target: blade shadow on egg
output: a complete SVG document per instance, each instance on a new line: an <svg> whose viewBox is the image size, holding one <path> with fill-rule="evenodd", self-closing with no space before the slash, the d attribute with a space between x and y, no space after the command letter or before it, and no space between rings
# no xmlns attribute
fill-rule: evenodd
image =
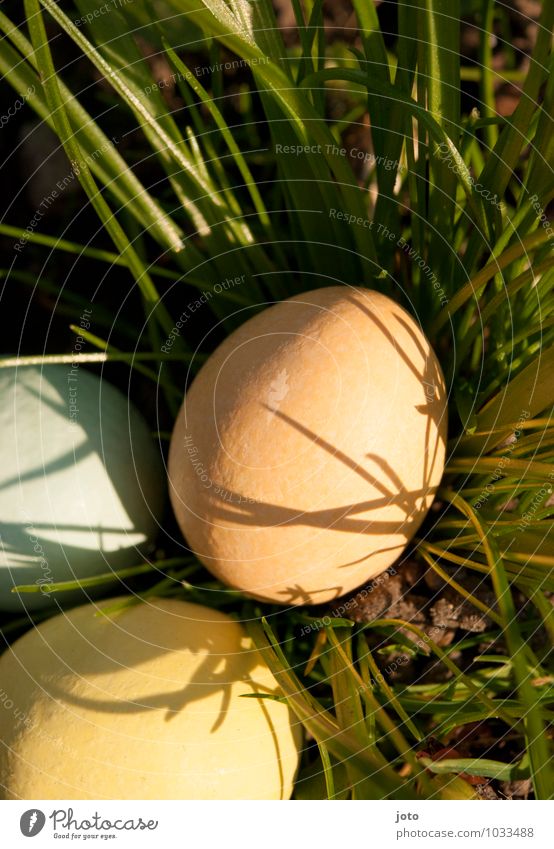
<svg viewBox="0 0 554 849"><path fill-rule="evenodd" d="M400 527L412 535L420 525L418 518L419 504L428 491L423 488L408 493L403 486L399 478L382 459L369 454L368 459L374 460L396 488L388 488L384 483L350 459L285 415L277 412L290 425L345 463L382 494L381 498L315 511L303 511L266 502L251 503L247 493L234 492L227 489L225 497L218 499L216 495L210 509L213 521L231 521L237 525L259 527L300 526L308 528L331 529L344 533L374 535L394 534ZM394 503L403 510L401 520L386 522L368 519L367 513ZM371 557L386 552L400 554L405 546L398 545L381 548L372 546L370 555L364 554L355 561L337 564L336 569L343 569L369 561ZM312 597L299 586L283 588L283 602L309 604ZM333 593L337 597L345 593L341 585L320 587L318 592ZM214 489L225 489L221 483L214 481ZM364 518L354 518L359 514L365 514Z"/></svg>
<svg viewBox="0 0 554 849"><path fill-rule="evenodd" d="M49 685L49 695L61 704L89 707L101 712L139 713L148 710L163 710L167 722L188 704L202 700L207 690L221 692L222 705L214 722L214 731L223 720L228 702L228 689L234 681L250 682L249 674L256 664L256 654L252 651L245 664L244 655L240 654L240 676L233 669L233 653L225 654L221 649L222 640L216 641L206 629L191 627L190 620L179 621L179 617L169 613L176 621L169 640L163 645L150 640L145 623L149 614L148 606L156 613L156 598L151 606L148 601L129 598L127 606L120 611L108 612L101 612L105 602L97 606L81 607L65 616L65 631L62 644L55 629L49 625L57 620L50 620L44 623L40 632L42 664L58 661L63 652L63 669L71 685L74 677L92 683L91 691L95 691L94 697L83 698L75 693L71 686L65 686L64 673ZM174 687L141 698L138 685L135 692L120 698L105 699L101 696L110 690L110 675L119 669L145 668L145 680L156 675L155 661L170 652L182 653L183 657L194 656L198 658L195 671L183 688L179 675L174 679ZM139 607L146 611L146 616L133 618ZM229 620L228 627L232 632L238 627L233 620ZM63 648L69 640L70 648ZM88 634L92 629L94 640Z"/></svg>
<svg viewBox="0 0 554 849"><path fill-rule="evenodd" d="M161 460L145 421L119 390L80 367L70 385L66 365L6 369L0 376L0 422L4 436L3 462L0 473L0 608L17 611L73 604L85 597L77 591L56 594L56 599L44 592L19 594L10 592L15 585L45 585L80 579L138 564L157 532L165 498Z"/></svg>
<svg viewBox="0 0 554 849"><path fill-rule="evenodd" d="M116 612L110 609L124 599L118 598L94 606L89 603L48 619L27 633L0 657L0 675L4 691L17 700L17 714L0 711L0 775L9 777L7 798L75 799L80 798L290 798L302 740L300 729L284 702L257 698L277 694L277 684L241 625L226 614L177 599L157 598L130 604Z"/></svg>
<svg viewBox="0 0 554 849"><path fill-rule="evenodd" d="M231 686L235 681L243 681L250 691L252 683L242 663L240 677L236 676L231 659L216 653L211 640L207 639L200 643L186 638L177 651L198 655L202 659L185 685L164 690L161 684L158 692L144 696L140 695L138 682L135 693L130 692L123 698L105 698L110 689L104 690L100 678L93 688L97 691L93 696L84 697L73 692L71 687L66 686L63 677L50 685L49 694L61 705L67 706L71 714L71 706L88 709L107 714L135 714L153 710L162 712L166 723L176 718L180 712L186 710L195 703L202 702L208 693L213 696L216 691L220 696L220 703L216 710L212 708L213 720L210 732L215 732L223 723L230 704ZM90 663L82 663L83 655L75 660L68 672L73 676L94 681L95 677L122 668L137 668L168 651L167 647L152 645L139 634L134 634L135 650L132 663L119 664L111 648L104 654L95 657L95 663L90 662L91 658L86 656ZM191 629L181 628L182 633L190 636ZM262 692L255 684L251 692ZM253 660L248 669L252 670L255 664ZM265 694L271 694L271 690L265 689ZM126 639L131 635L124 631Z"/></svg>
<svg viewBox="0 0 554 849"><path fill-rule="evenodd" d="M318 604L343 595L388 568L400 556L424 519L442 475L446 445L446 389L438 360L413 318L395 302L371 290L329 287L287 299L250 318L221 344L197 375L187 393L173 433L169 459L169 481L172 504L188 546L221 581L256 598L282 604Z"/></svg>
<svg viewBox="0 0 554 849"><path fill-rule="evenodd" d="M50 584L77 581L110 571L114 573L140 562L144 555L144 545L123 545L113 551L111 544L104 544L105 538L121 537L121 527L92 527L88 525L38 524L32 525L0 522L0 548L5 562L2 589L7 594L2 601L2 608L20 613L26 610L53 610L83 601L87 597L94 598L106 592L106 587L88 587L86 591L74 590L49 593ZM66 535L79 535L94 540L94 558L91 557L90 549L64 543L60 545L54 538ZM19 586L39 586L39 592L11 592Z"/></svg>

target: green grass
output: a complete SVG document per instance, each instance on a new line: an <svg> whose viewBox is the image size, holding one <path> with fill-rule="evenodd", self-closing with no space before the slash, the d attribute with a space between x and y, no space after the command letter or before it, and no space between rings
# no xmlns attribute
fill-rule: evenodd
<svg viewBox="0 0 554 849"><path fill-rule="evenodd" d="M300 609L278 615L218 586L197 564L170 558L90 580L118 593L125 578L141 575L146 593L171 593L228 609L252 620L251 632L293 711L316 742L305 754L297 788L298 798L465 798L476 792L459 774L503 779L531 777L536 799L554 798L550 740L554 697L550 651L554 627L548 593L554 592L554 541L529 549L529 528L544 541L551 530L554 511L542 489L554 481L554 312L552 230L539 220L554 196L554 70L551 50L554 4L545 1L528 73L524 76L508 44L506 71L491 71L491 27L506 26L502 4L421 0L398 3L398 35L393 49L387 44L372 3L354 1L361 36L358 48L323 38L321 0L294 0L299 44L286 48L268 0L172 0L129 3L93 18L105 0L76 0L74 12L50 0L24 0L25 23L18 28L0 11L0 72L18 95L34 87L27 104L57 135L104 232L88 245L37 231L25 234L25 223L3 222L0 236L25 240L32 257L80 257L94 275L116 266L122 286L137 291L147 325L146 336L134 340L132 322L110 323L109 309L98 309L94 333L73 327L90 345L81 362L125 363L147 383L161 384L169 422L180 405L186 368L196 369L211 351L180 334L170 355L160 349L192 292L211 291L225 278L244 275L244 284L210 297L205 306L228 332L266 302L335 282L373 287L398 300L418 317L442 362L450 389L449 457L435 514L414 546L415 555L491 618L491 629L478 640L491 648L481 655L470 635L443 649L410 624L384 618L361 627L342 619L329 622ZM499 722L520 756L504 762L486 757L431 760L425 753L429 736L445 742L452 731L478 722ZM74 323L83 304L77 286L61 285L47 271L35 279L23 257L1 274L12 285L31 287L58 298L58 310ZM395 683L379 673L392 649L404 651L417 664L430 652L447 674L447 681ZM369 114L374 157L362 181L348 156L336 152L349 131ZM163 97L136 39L147 39L173 72L179 106ZM522 97L510 119L495 115L494 82L498 77L522 82ZM460 62L460 14L468 14L480 31L479 63ZM122 134L134 131L136 161L123 156L102 113L103 99L115 105ZM104 79L86 94L73 90L76 66L53 41L59 34L88 65L89 79ZM492 612L456 579L456 566L477 573L497 598ZM19 363L76 359L65 351L26 352ZM478 85L480 113L464 111L462 93L466 84ZM275 153L282 145L309 146L311 152L298 156ZM513 594L527 598L532 615L519 617ZM460 668L454 650L474 651L473 661ZM233 61L240 70L236 78L220 66ZM91 23L77 26L73 21L88 14ZM519 430L515 447L505 440ZM316 626L302 636L306 622Z"/></svg>

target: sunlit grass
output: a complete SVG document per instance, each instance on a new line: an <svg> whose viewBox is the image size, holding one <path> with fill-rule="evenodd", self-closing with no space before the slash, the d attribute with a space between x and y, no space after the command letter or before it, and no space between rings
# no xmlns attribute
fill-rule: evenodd
<svg viewBox="0 0 554 849"><path fill-rule="evenodd" d="M338 619L298 636L309 615L298 610L277 616L209 581L192 583L194 566L180 571L172 560L137 565L116 580L142 576L144 593L169 593L232 609L250 621L252 634L294 712L316 741L318 754L306 758L297 795L364 798L473 797L476 789L457 774L502 779L531 777L536 798L554 797L548 732L553 716L553 681L548 649L534 647L528 632L554 635L553 611L546 593L554 591L554 540L535 551L523 545L528 527L547 541L554 510L543 487L553 483L554 439L554 268L552 231L540 219L554 195L554 71L551 50L554 4L544 2L537 41L526 78L516 66L503 72L505 79L522 79L523 95L509 120L495 115L489 42L496 4L482 3L480 65L460 66L459 21L463 3L440 0L398 3L398 41L392 57L371 2L353 2L361 33L361 50L325 44L321 0L294 1L300 46L285 49L269 0L166 0L162 17L155 2L129 3L80 27L52 0L25 0L26 27L16 28L1 11L0 71L17 93L35 88L27 103L56 133L112 246L83 245L4 222L0 234L42 250L87 258L94 268L121 266L140 293L149 332L134 346L127 328L105 324L92 333L75 328L96 352L82 355L82 362L124 363L163 389L168 412L174 415L183 393L181 364L199 366L209 349L192 356L185 332L168 355L159 346L175 324L165 294L180 286L211 292L228 275L245 275L240 291L220 291L206 306L230 330L243 318L237 311L336 281L376 288L399 300L417 316L439 355L450 387L450 453L435 515L415 544L415 555L493 621L488 633L463 637L444 649L411 624L386 618L358 627ZM131 125L141 129L141 155L148 163L151 183L146 185L124 159L107 130L86 111L72 85L72 65L54 59L46 27L55 23L103 79ZM503 763L489 758L432 760L424 754L429 736L445 740L453 729L499 719L520 742L521 758ZM448 673L447 683L394 683L378 673L380 657L398 647L416 660L430 652ZM335 153L345 131L367 112L372 126L373 164L361 186L347 155ZM171 109L137 45L136 36L147 38L172 69L183 106ZM227 106L222 66L233 55L249 72L241 118ZM495 593L494 609L488 608L456 579L459 566L475 571ZM460 82L472 78L480 85L480 114L461 114ZM60 309L74 315L79 299L45 278L35 284L59 295ZM453 657L454 649L475 650L488 643L492 648L463 670ZM197 78L183 57L193 53L214 70ZM523 622L513 601L516 590L527 598L534 614ZM20 265L1 274L19 285L35 285ZM62 353L17 358L17 364L66 361ZM330 93L345 105L342 119L327 114ZM102 4L102 0L76 0L83 17ZM113 574L90 579L89 586L114 588ZM286 146L310 148L302 157L277 154ZM370 650L366 635L378 636L379 652Z"/></svg>

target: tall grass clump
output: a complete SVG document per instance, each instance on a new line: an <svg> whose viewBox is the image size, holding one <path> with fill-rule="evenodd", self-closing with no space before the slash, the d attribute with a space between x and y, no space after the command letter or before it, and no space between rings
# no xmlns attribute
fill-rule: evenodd
<svg viewBox="0 0 554 849"><path fill-rule="evenodd" d="M486 630L442 645L412 621L387 617L364 622L300 610L277 612L225 591L193 560L170 550L117 578L139 580L142 593L183 595L234 611L244 619L291 708L310 736L297 787L297 798L474 798L485 782L529 779L535 799L554 797L550 739L553 705L552 634L554 475L554 256L548 209L554 195L554 71L552 53L553 3L544 1L532 53L525 65L509 47L506 70L492 70L491 39L506 11L501 3L454 0L397 0L394 32L385 31L373 2L353 0L356 28L330 40L325 33L323 0L293 0L296 27L282 35L270 0L75 0L74 5L50 0L25 0L23 13L0 10L0 68L4 81L55 134L86 201L90 238L74 239L74 228L49 234L8 217L0 225L7 247L2 275L7 285L42 293L88 342L81 362L101 365L105 373L124 364L157 401L158 417L151 427L167 438L186 382L224 335L268 303L320 286L342 283L376 288L402 303L418 319L442 362L449 389L449 446L446 470L435 506L408 556L463 596L488 622ZM116 282L131 305L115 315L101 285L94 331L75 326L85 298L71 270L74 261L87 275ZM487 728L510 743L489 755L461 756L452 743ZM75 359L50 341L43 350L24 349L1 361L0 366ZM510 117L496 113L495 83L516 80L522 91ZM471 19L479 36L479 59L470 63L460 53L461 19ZM187 302L202 302L202 332L175 326ZM382 666L395 656L409 660L412 677L383 675ZM353 132L365 143L360 152L347 142ZM114 587L110 573L88 581ZM418 674L432 660L434 675ZM447 753L436 758L437 740Z"/></svg>

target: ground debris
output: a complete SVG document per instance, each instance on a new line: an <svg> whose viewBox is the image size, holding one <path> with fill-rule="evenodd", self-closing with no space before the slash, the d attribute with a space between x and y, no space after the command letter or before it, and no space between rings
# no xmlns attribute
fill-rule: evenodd
<svg viewBox="0 0 554 849"><path fill-rule="evenodd" d="M344 615L358 623L370 622L380 618L397 618L421 627L426 632L430 629L440 634L440 638L434 640L440 645L446 645L451 642L457 629L472 633L482 633L492 626L492 621L487 615L454 589L436 573L414 560L408 560L396 569L392 569L376 578L365 587L348 597L331 615ZM494 609L495 603L494 593L480 577L470 574L468 570L457 569L455 578L466 590L490 609Z"/></svg>
<svg viewBox="0 0 554 849"><path fill-rule="evenodd" d="M475 785L475 790L480 798L487 801L498 800L501 798L495 790L491 781L487 781L484 783Z"/></svg>
<svg viewBox="0 0 554 849"><path fill-rule="evenodd" d="M499 791L501 798L504 797L505 799L512 800L518 799L527 800L532 793L532 780L529 778L510 781L499 782Z"/></svg>

